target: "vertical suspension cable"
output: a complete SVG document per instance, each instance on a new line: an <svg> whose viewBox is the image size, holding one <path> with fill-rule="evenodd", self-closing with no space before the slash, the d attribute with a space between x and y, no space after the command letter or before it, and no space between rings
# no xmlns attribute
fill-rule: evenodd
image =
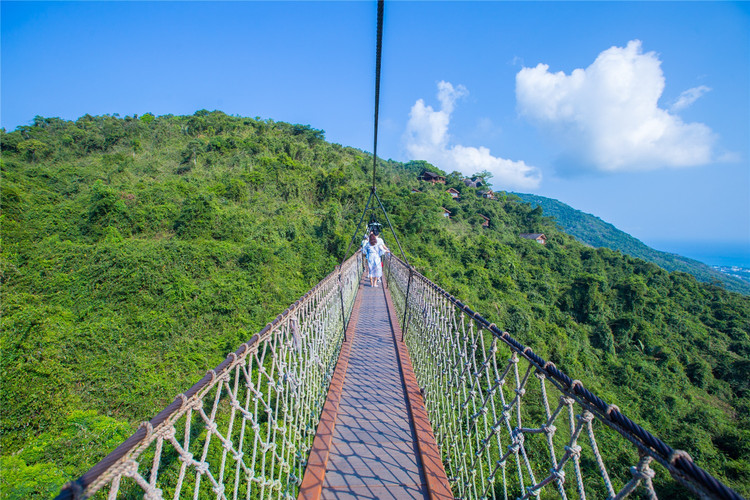
<svg viewBox="0 0 750 500"><path fill-rule="evenodd" d="M379 100L381 72L382 39L383 25L384 0L378 0L377 25L376 67L375 90L374 135L373 158L373 168L372 191L374 192L376 188L376 173L377 151L378 122L379 110Z"/></svg>
<svg viewBox="0 0 750 500"><path fill-rule="evenodd" d="M399 241L392 224L384 207L376 191L377 151L377 143L380 89L382 49L384 0L378 0L377 25L376 62L375 95L374 130L373 159L373 165L372 184L371 191L360 221L344 254L342 264L346 258L359 230L362 221L369 207L373 195L374 195L385 217L391 231L398 246L403 260L408 264L408 261Z"/></svg>

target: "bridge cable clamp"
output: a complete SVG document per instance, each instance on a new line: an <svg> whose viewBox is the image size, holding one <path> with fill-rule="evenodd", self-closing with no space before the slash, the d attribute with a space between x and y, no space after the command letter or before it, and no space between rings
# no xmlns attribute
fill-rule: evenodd
<svg viewBox="0 0 750 500"><path fill-rule="evenodd" d="M692 458L686 451L680 450L674 450L669 457L668 461L670 465L674 466L676 460L681 458L686 460L690 462L694 462Z"/></svg>

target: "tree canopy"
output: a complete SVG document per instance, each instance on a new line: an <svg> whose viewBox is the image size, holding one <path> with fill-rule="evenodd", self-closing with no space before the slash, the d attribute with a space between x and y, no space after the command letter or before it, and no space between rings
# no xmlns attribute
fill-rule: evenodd
<svg viewBox="0 0 750 500"><path fill-rule="evenodd" d="M75 121L38 117L31 126L0 132L2 184L0 274L2 281L2 369L0 429L0 497L48 498L67 480L79 476L146 420L326 275L343 257L371 187L372 155L325 141L324 132L310 127L203 110L191 116L84 116ZM675 448L686 449L699 464L747 496L750 488L750 298L611 249L588 247L562 231L544 211L501 191L496 200L483 199L454 172L442 186L417 181L425 163L377 160L378 191L408 257L421 272L561 368ZM545 233L547 245L520 238L519 233ZM673 486L658 484L659 491L674 494ZM449 187L461 192L458 200L445 192Z"/></svg>

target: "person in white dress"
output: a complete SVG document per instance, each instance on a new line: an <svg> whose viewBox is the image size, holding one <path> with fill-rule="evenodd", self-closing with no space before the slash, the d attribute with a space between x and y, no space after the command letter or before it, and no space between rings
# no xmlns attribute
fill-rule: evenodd
<svg viewBox="0 0 750 500"><path fill-rule="evenodd" d="M385 244L382 239L377 237L374 233L370 233L369 237L367 242L363 244L362 250L367 262L370 282L372 287L377 287L379 279L382 277L382 262L381 257L390 251Z"/></svg>

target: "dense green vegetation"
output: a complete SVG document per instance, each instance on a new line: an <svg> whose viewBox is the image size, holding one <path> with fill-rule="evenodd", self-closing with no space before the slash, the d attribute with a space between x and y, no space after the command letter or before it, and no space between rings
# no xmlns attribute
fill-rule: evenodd
<svg viewBox="0 0 750 500"><path fill-rule="evenodd" d="M143 420L147 420L330 271L343 255L370 190L372 157L364 152L325 142L323 132L310 127L201 111L192 116L83 117L74 122L37 117L33 125L2 134L2 248L0 259L2 286L2 369L0 431L0 497L45 498L100 459ZM508 331L674 447L688 450L698 463L747 496L750 492L750 298L612 250L585 246L563 232L542 211L509 194L493 201L480 198L455 173L447 175L447 185L430 185L416 180L425 163L379 162L378 190L411 262L427 276ZM543 232L550 238L546 246L517 237L520 232ZM462 193L457 201L444 192L450 186ZM442 206L451 211L452 219L443 218Z"/></svg>
<svg viewBox="0 0 750 500"><path fill-rule="evenodd" d="M625 254L652 262L669 271L681 271L695 276L699 281L718 284L729 290L750 295L750 283L716 270L709 266L698 261L675 254L659 251L649 247L637 239L595 216L575 209L557 200L531 194L512 193L533 206L541 206L545 214L554 217L562 229L582 242L595 247L603 247L620 251Z"/></svg>

